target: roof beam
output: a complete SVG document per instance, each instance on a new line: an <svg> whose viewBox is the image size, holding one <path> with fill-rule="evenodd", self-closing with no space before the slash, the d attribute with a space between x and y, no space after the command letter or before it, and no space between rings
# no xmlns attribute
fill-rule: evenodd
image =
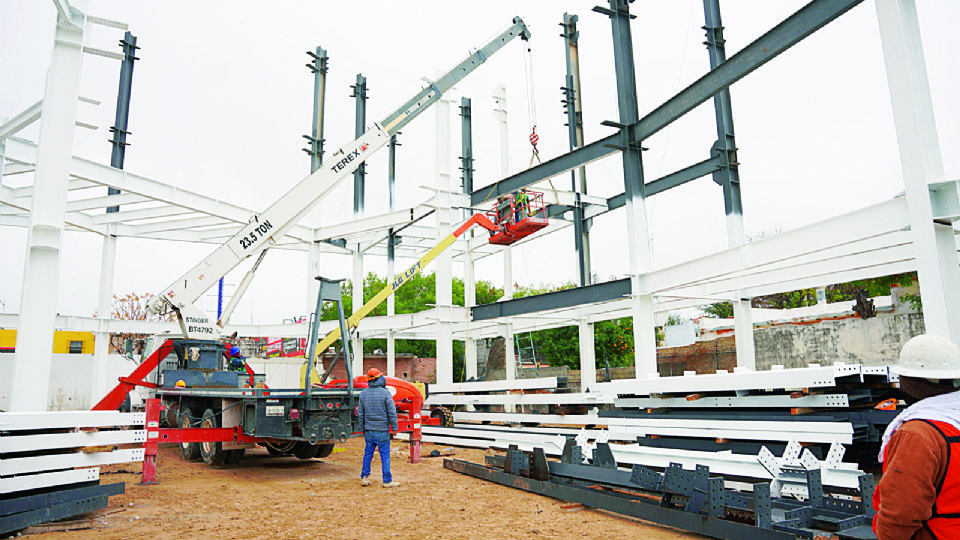
<svg viewBox="0 0 960 540"><path fill-rule="evenodd" d="M631 145L638 145L691 110L710 99L716 94L768 62L794 45L859 4L863 0L813 0L737 53L665 102L635 123L625 127L615 134L575 150L471 193L471 204L475 206L566 172L611 154Z"/></svg>

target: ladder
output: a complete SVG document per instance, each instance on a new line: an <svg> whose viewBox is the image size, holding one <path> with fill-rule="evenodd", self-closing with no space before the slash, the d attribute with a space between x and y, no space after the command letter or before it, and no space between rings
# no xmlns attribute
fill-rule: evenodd
<svg viewBox="0 0 960 540"><path fill-rule="evenodd" d="M535 345L533 341L532 332L524 334L515 334L515 356L517 367L516 373L519 378L523 378L524 366L525 363L532 363L535 367L536 376L539 376L539 363L537 359Z"/></svg>

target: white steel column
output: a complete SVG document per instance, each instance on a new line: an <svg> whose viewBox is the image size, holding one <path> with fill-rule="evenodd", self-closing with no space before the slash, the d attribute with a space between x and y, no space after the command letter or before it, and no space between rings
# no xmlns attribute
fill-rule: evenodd
<svg viewBox="0 0 960 540"><path fill-rule="evenodd" d="M637 291L642 291L641 274L652 270L652 260L645 200L642 196L627 201L627 223L631 278L632 302L631 311L633 322L633 333L635 348L635 377L642 379L657 371L656 337L654 330L656 325L653 294L637 294Z"/></svg>
<svg viewBox="0 0 960 540"><path fill-rule="evenodd" d="M454 212L451 206L451 130L450 99L441 98L435 105L436 182L437 188L437 209L435 217L437 243L452 232L452 224ZM452 323L450 319L452 315L452 255L449 249L436 257L436 304L438 317L437 328L437 384L448 384L453 382L453 364Z"/></svg>
<svg viewBox="0 0 960 540"><path fill-rule="evenodd" d="M505 380L510 381L516 380L517 376L517 362L514 341L514 329L512 323L500 323L499 325L505 341L505 355L504 360L505 376ZM511 404L504 406L504 411L510 413L515 412L515 406Z"/></svg>
<svg viewBox="0 0 960 540"><path fill-rule="evenodd" d="M395 378L396 368L396 343L395 330L392 328L387 331L387 375ZM395 261L388 257L387 266L387 275L388 283L392 282L395 276ZM387 299L387 317L395 315L395 295L390 295Z"/></svg>
<svg viewBox="0 0 960 540"><path fill-rule="evenodd" d="M579 319L579 346L580 366L581 392L585 392L589 390L593 390L596 384L595 331L595 325L586 318Z"/></svg>
<svg viewBox="0 0 960 540"><path fill-rule="evenodd" d="M10 408L14 412L43 411L47 409L58 288L59 260L64 225L70 160L72 154L82 56L83 28L83 13L73 11L64 3L64 12L58 15L52 58L45 85L32 206L30 217L24 278L21 295L20 324L17 337Z"/></svg>
<svg viewBox="0 0 960 540"><path fill-rule="evenodd" d="M495 101L494 117L499 122L500 132L500 143L501 177L506 178L510 173L509 150L506 99L506 89L504 85L500 85L493 90L492 95ZM515 380L517 375L514 345L513 323L505 322L500 325L505 342L505 380ZM514 285L512 274L512 247L504 246L502 250L504 261L504 293L500 301L513 299ZM508 410L512 412L512 406L508 406ZM507 317L505 321L511 321Z"/></svg>
<svg viewBox="0 0 960 540"><path fill-rule="evenodd" d="M321 274L321 266L322 254L320 246L317 242L311 242L307 249L307 276L305 306L305 312L308 316L316 309L316 305L320 282L314 278ZM307 215L305 223L310 229L314 231L321 226L320 215L321 211L317 208L313 208Z"/></svg>
<svg viewBox="0 0 960 540"><path fill-rule="evenodd" d="M357 252L353 254L353 271L352 312L356 312L364 304L363 297L364 281L363 256L359 244L356 246ZM364 373L364 365L363 340L359 338L359 331L352 338L351 347L353 355L353 375L358 376Z"/></svg>
<svg viewBox="0 0 960 540"><path fill-rule="evenodd" d="M495 88L492 93L495 103L495 107L493 111L494 118L499 122L500 132L500 147L501 177L506 178L510 174L509 151L506 99L506 86L500 85ZM502 249L504 265L504 296L499 300L508 300L513 298L514 284L512 273L512 247L503 245Z"/></svg>
<svg viewBox="0 0 960 540"><path fill-rule="evenodd" d="M737 294L731 301L733 309L735 329L736 367L752 370L756 370L756 359L753 332L752 308L750 299L744 299L742 294ZM728 247L743 246L746 242L742 214L734 213L726 216ZM741 249L741 253L745 254L750 252L746 249Z"/></svg>
<svg viewBox="0 0 960 540"><path fill-rule="evenodd" d="M94 358L91 388L91 405L98 402L101 398L105 396L108 389L107 371L110 337L108 322L112 317L112 302L117 240L115 234L108 234L103 237L101 259L101 272L99 284L98 318L99 330L95 336ZM109 224L108 233L114 233L116 224Z"/></svg>
<svg viewBox="0 0 960 540"><path fill-rule="evenodd" d="M476 285L475 268L473 258L473 252L475 241L472 230L466 239L467 245L467 250L465 254L464 269L464 304L468 309L476 305ZM465 340L464 344L465 376L465 380L475 379L478 375L478 363L476 343L476 339L471 334L469 314L466 323Z"/></svg>
<svg viewBox="0 0 960 540"><path fill-rule="evenodd" d="M944 181L944 171L914 0L877 0L876 5L882 45L896 129L913 241L915 248L926 332L944 336L960 344L960 275L952 225L934 223L930 199L929 184Z"/></svg>

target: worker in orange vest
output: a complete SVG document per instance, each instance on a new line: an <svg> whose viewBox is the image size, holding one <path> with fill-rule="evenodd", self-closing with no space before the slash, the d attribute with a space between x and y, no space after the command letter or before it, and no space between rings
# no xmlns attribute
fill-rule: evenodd
<svg viewBox="0 0 960 540"><path fill-rule="evenodd" d="M960 538L960 390L960 347L944 337L926 334L917 336L908 341L901 350L899 365L895 367L900 376L901 393L910 406L901 412L886 429L878 459L883 462L883 475L874 493L873 504L877 513L873 521L873 528L879 540L915 540Z"/></svg>

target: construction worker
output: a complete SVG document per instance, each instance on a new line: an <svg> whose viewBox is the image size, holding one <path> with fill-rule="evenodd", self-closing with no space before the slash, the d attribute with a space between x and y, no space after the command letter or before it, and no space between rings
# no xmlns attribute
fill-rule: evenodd
<svg viewBox="0 0 960 540"><path fill-rule="evenodd" d="M230 345L227 352L225 354L227 357L229 363L228 368L231 371L245 371L245 358L243 357L241 349L235 345Z"/></svg>
<svg viewBox="0 0 960 540"><path fill-rule="evenodd" d="M497 199L497 223L502 229L506 230L507 225L509 225L512 209L512 196L503 196Z"/></svg>
<svg viewBox="0 0 960 540"><path fill-rule="evenodd" d="M514 192L515 200L515 209L514 207L515 217L514 222L518 223L527 216L529 207L529 197L527 194L525 189L521 189L521 190Z"/></svg>
<svg viewBox="0 0 960 540"><path fill-rule="evenodd" d="M885 430L878 459L883 462L883 475L874 493L873 504L877 513L873 521L873 528L879 540L914 540L960 538L960 422L960 347L948 339L934 335L919 335L909 340L901 350L899 367L901 393L910 406L901 412Z"/></svg>
<svg viewBox="0 0 960 540"><path fill-rule="evenodd" d="M358 418L360 431L364 433L366 443L361 472L361 486L371 485L370 475L373 456L375 451L379 452L381 463L383 488L397 487L400 482L393 481L390 466L390 434L398 432L398 418L392 394L386 388L385 376L377 369L372 367L367 374L368 387L362 391L359 397Z"/></svg>

